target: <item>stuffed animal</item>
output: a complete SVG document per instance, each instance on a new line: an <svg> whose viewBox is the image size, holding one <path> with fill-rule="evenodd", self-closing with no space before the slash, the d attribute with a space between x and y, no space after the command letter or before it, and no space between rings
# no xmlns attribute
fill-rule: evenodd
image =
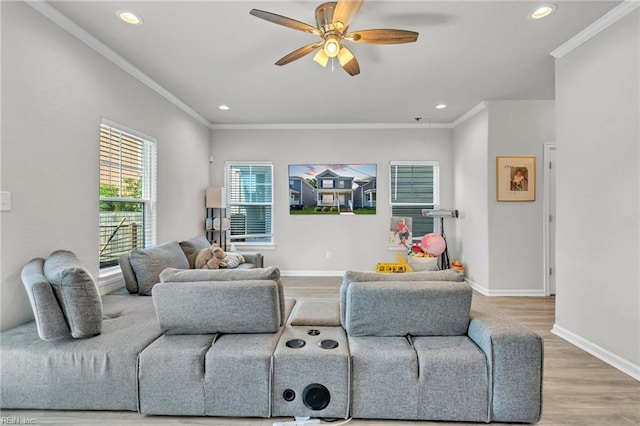
<svg viewBox="0 0 640 426"><path fill-rule="evenodd" d="M240 264L245 262L244 258L241 254L234 252L224 252L223 249L214 244L210 247L202 249L198 254L195 261L195 268L200 269L236 268Z"/></svg>
<svg viewBox="0 0 640 426"><path fill-rule="evenodd" d="M216 255L217 250L223 251L215 245L210 247L205 248L199 251L195 261L195 269L218 269L220 266L220 259Z"/></svg>

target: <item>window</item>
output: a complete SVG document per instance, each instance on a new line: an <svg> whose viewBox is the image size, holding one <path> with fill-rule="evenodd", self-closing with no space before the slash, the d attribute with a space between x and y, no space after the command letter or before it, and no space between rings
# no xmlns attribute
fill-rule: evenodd
<svg viewBox="0 0 640 426"><path fill-rule="evenodd" d="M100 269L117 265L119 256L132 250L146 247L155 244L155 168L156 158L155 143L151 141L115 127L104 120L100 127L99 194L99 224L100 244L99 251Z"/></svg>
<svg viewBox="0 0 640 426"><path fill-rule="evenodd" d="M273 196L273 167L271 163L226 163L226 180L225 184L227 197L227 214L230 219L230 231L227 236L231 243L238 245L273 244L272 224Z"/></svg>
<svg viewBox="0 0 640 426"><path fill-rule="evenodd" d="M439 201L439 167L437 162L390 162L390 200L392 216L399 217L412 217L412 234L413 240L420 240L424 235L435 231L433 218L422 217L422 209L437 209Z"/></svg>
<svg viewBox="0 0 640 426"><path fill-rule="evenodd" d="M334 183L332 179L325 179L321 180L322 184L322 188L330 189L334 188Z"/></svg>

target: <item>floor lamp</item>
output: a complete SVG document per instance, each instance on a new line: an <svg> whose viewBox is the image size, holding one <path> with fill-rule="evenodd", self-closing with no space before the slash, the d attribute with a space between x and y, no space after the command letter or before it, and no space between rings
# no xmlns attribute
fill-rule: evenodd
<svg viewBox="0 0 640 426"><path fill-rule="evenodd" d="M444 229L444 218L459 218L459 210L440 210L422 209L422 216L424 217L439 218L440 222L440 231L441 235L445 242L445 250L440 257L439 264L440 270L444 270L450 268L449 256Z"/></svg>
<svg viewBox="0 0 640 426"><path fill-rule="evenodd" d="M224 187L211 187L206 189L205 205L207 209L212 209L213 220L212 225L213 230L218 232L218 240L215 240L221 248L226 251L226 232L229 228L229 221L225 216L225 212Z"/></svg>

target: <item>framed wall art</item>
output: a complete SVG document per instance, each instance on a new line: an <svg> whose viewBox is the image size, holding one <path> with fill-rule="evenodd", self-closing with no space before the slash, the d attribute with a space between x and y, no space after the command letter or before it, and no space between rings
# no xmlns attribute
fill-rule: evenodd
<svg viewBox="0 0 640 426"><path fill-rule="evenodd" d="M496 162L497 201L520 202L535 201L536 187L536 156L515 156L511 157L503 156L498 156Z"/></svg>
<svg viewBox="0 0 640 426"><path fill-rule="evenodd" d="M289 166L289 198L290 214L295 215L313 214L328 215L352 215L375 214L377 201L377 164L298 164Z"/></svg>

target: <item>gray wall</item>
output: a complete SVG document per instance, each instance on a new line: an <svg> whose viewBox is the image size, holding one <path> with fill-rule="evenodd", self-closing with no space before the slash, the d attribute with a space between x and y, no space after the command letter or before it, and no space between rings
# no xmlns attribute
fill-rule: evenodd
<svg viewBox="0 0 640 426"><path fill-rule="evenodd" d="M617 357L640 377L640 171L639 151L640 141L639 119L640 115L640 36L639 11L637 10L556 62L557 160L557 271L556 328L558 332L612 359Z"/></svg>
<svg viewBox="0 0 640 426"><path fill-rule="evenodd" d="M460 217L456 222L457 250L464 265L467 279L476 285L485 289L489 289L489 248L488 185L489 179L488 170L489 166L488 153L488 111L486 108L454 129L455 205L460 212Z"/></svg>
<svg viewBox="0 0 640 426"><path fill-rule="evenodd" d="M69 249L76 253L94 276L98 277L98 136L101 116L156 138L158 142L158 241L188 237L201 232L204 216L203 193L208 184L209 130L22 2L2 2L2 130L1 189L12 193L13 211L1 213L1 328L6 329L33 317L19 276L22 265L34 257L44 257L56 249Z"/></svg>
<svg viewBox="0 0 640 426"><path fill-rule="evenodd" d="M460 209L461 217L456 223L457 241L468 279L481 292L492 295L544 295L542 204L543 206L542 163L543 144L554 140L554 101L550 100L534 101L489 101L486 108L454 129L455 205ZM536 202L496 202L496 156L525 156L534 155L537 160Z"/></svg>
<svg viewBox="0 0 640 426"><path fill-rule="evenodd" d="M543 236L543 143L554 142L555 136L554 100L533 101L492 101L488 103L489 117L489 148L488 152L489 168L488 192L489 222L489 280L491 292L498 295L503 290L508 290L510 294L517 294L520 290L526 294L544 295ZM536 200L532 202L496 202L496 156L536 156Z"/></svg>
<svg viewBox="0 0 640 426"><path fill-rule="evenodd" d="M417 129L354 130L350 129L302 130L212 130L212 150L214 161L210 168L213 185L224 185L224 161L274 161L274 216L275 250L264 251L266 264L279 266L281 270L292 273L311 272L330 274L348 270L374 270L377 262L397 262L396 253L387 249L389 223L391 212L389 204L389 160L439 160L440 166L441 208L453 208L453 156L452 133L451 129ZM313 164L317 163L376 163L378 184L377 195L377 214L361 216L298 216L289 214L288 199L288 165L293 164ZM453 229L447 227L447 237L452 247L456 247ZM325 251L332 251L332 259L325 259Z"/></svg>

